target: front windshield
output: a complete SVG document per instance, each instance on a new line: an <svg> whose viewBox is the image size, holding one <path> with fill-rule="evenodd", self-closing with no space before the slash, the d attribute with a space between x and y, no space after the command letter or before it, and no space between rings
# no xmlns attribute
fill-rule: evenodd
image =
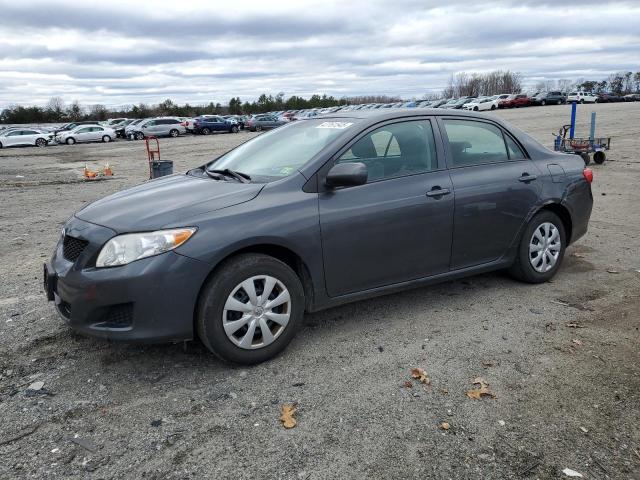
<svg viewBox="0 0 640 480"><path fill-rule="evenodd" d="M263 134L243 144L207 165L208 170L221 170L228 169L246 174L259 181L259 177L266 177L272 179L288 176L301 167L347 129L352 128L353 124L352 119L343 118L338 120L326 120L318 119L297 121Z"/></svg>

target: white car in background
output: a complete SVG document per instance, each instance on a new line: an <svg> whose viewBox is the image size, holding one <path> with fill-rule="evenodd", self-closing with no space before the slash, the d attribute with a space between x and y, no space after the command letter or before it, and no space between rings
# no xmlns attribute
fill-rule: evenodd
<svg viewBox="0 0 640 480"><path fill-rule="evenodd" d="M53 140L54 136L52 133L44 130L29 128L11 128L4 131L0 132L0 148L16 146L32 146L45 147Z"/></svg>
<svg viewBox="0 0 640 480"><path fill-rule="evenodd" d="M475 111L496 110L498 107L498 100L496 95L491 97L483 97L472 99L469 103L465 103L462 108L466 110Z"/></svg>
<svg viewBox="0 0 640 480"><path fill-rule="evenodd" d="M597 95L589 92L571 92L567 97L567 103L575 102L580 103L597 103L598 99Z"/></svg>
<svg viewBox="0 0 640 480"><path fill-rule="evenodd" d="M69 131L65 131L58 135L57 140L60 143L65 143L69 145L84 142L96 142L100 141L105 142L110 142L116 138L116 133L114 129L99 125L81 125Z"/></svg>

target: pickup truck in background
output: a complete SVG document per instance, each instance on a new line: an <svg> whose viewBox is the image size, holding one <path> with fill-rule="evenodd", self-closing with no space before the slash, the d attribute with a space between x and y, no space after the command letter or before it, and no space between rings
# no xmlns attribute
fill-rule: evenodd
<svg viewBox="0 0 640 480"><path fill-rule="evenodd" d="M572 103L572 102L583 103L597 103L598 99L597 95L589 92L570 92L567 98L567 102Z"/></svg>

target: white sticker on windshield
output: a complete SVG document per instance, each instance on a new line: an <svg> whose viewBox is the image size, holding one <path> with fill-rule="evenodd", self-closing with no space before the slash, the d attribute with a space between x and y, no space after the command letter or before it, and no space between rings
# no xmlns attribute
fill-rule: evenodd
<svg viewBox="0 0 640 480"><path fill-rule="evenodd" d="M315 127L317 128L336 129L345 129L354 124L351 122L324 122L319 125Z"/></svg>

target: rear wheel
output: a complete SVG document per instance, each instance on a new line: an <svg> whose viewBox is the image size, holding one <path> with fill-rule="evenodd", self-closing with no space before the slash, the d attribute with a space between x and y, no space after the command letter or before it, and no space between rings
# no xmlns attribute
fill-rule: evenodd
<svg viewBox="0 0 640 480"><path fill-rule="evenodd" d="M546 100L542 100L541 102L541 106L545 106L546 104Z"/></svg>
<svg viewBox="0 0 640 480"><path fill-rule="evenodd" d="M209 135L211 132L212 131L208 128L203 128L201 131L203 135Z"/></svg>
<svg viewBox="0 0 640 480"><path fill-rule="evenodd" d="M142 132L138 132L135 134L135 138L138 140L143 140L144 138L144 134Z"/></svg>
<svg viewBox="0 0 640 480"><path fill-rule="evenodd" d="M102 137L102 142L107 143L108 143L112 140L110 136L108 135L106 135Z"/></svg>
<svg viewBox="0 0 640 480"><path fill-rule="evenodd" d="M473 109L474 111L478 111L479 109L476 105Z"/></svg>
<svg viewBox="0 0 640 480"><path fill-rule="evenodd" d="M495 110L496 108L495 104L494 106L493 104L491 107L491 110Z"/></svg>
<svg viewBox="0 0 640 480"><path fill-rule="evenodd" d="M237 125L233 125L231 129L231 133L238 133L239 131L239 129Z"/></svg>
<svg viewBox="0 0 640 480"><path fill-rule="evenodd" d="M558 100L557 103L557 105L561 105L562 104L562 100Z"/></svg>
<svg viewBox="0 0 640 480"><path fill-rule="evenodd" d="M603 164L606 159L606 154L602 151L598 151L594 153L593 158L593 159L596 164Z"/></svg>
<svg viewBox="0 0 640 480"><path fill-rule="evenodd" d="M38 138L37 140L36 138L35 145L38 147L42 148L47 146L47 142L46 139L42 138Z"/></svg>
<svg viewBox="0 0 640 480"><path fill-rule="evenodd" d="M262 126L260 125L256 125L255 130L256 131L258 132L262 130Z"/></svg>
<svg viewBox="0 0 640 480"><path fill-rule="evenodd" d="M515 260L509 271L516 279L529 283L542 283L548 281L557 273L563 258L566 246L565 228L559 217L551 211L543 210L536 214L530 221L522 235Z"/></svg>
<svg viewBox="0 0 640 480"><path fill-rule="evenodd" d="M581 99L579 103L582 104L586 103L585 102L584 99Z"/></svg>
<svg viewBox="0 0 640 480"><path fill-rule="evenodd" d="M69 145L72 145L76 143L76 140L72 137L70 137L66 139L66 143Z"/></svg>
<svg viewBox="0 0 640 480"><path fill-rule="evenodd" d="M175 138L179 136L179 131L176 129L171 129L169 133L171 137Z"/></svg>
<svg viewBox="0 0 640 480"><path fill-rule="evenodd" d="M261 254L243 254L228 260L205 285L199 299L196 319L199 338L210 351L225 361L243 364L253 364L267 360L282 351L292 339L302 319L304 310L304 293L300 280L294 271L284 263L270 256Z"/></svg>

